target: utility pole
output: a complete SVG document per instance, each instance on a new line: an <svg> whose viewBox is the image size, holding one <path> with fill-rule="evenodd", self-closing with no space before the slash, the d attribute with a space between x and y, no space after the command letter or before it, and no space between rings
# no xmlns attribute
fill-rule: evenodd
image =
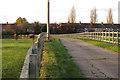
<svg viewBox="0 0 120 80"><path fill-rule="evenodd" d="M49 17L50 13L50 0L47 0L47 39L49 42L50 38L50 15Z"/></svg>

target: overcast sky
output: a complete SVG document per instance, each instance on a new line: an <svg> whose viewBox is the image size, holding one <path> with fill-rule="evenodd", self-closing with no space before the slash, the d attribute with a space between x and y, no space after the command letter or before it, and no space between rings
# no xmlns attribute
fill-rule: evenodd
<svg viewBox="0 0 120 80"><path fill-rule="evenodd" d="M85 23L90 22L90 11L91 9L96 7L97 11L98 18L97 18L99 23L101 23L102 20L105 24L106 22L106 17L108 14L109 7L110 8L112 8L113 15L113 19L114 23L118 23L118 3L120 0L50 0L50 22L52 23L56 22L58 23L63 22L67 22L68 20L68 16L70 12L70 8L71 10L72 6L74 6L76 10L76 22L77 22L81 21L82 23L85 22ZM0 0L0 23L4 23L8 22L10 23L14 23L18 17L25 17L30 23L36 21L38 21L42 23L46 23L47 21L47 0Z"/></svg>

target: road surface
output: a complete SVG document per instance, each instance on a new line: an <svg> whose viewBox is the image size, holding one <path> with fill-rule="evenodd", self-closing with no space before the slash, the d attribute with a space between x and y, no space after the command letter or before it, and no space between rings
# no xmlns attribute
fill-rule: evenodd
<svg viewBox="0 0 120 80"><path fill-rule="evenodd" d="M72 56L72 60L77 64L82 72L85 76L85 77L90 78L118 78L118 54L109 50L103 49L105 48L98 47L94 45L88 43L77 39L67 38L60 38L60 39L62 43L68 51L68 53Z"/></svg>

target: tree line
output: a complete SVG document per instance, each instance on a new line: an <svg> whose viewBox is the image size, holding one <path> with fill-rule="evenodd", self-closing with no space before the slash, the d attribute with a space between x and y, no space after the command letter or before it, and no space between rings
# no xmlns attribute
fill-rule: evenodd
<svg viewBox="0 0 120 80"><path fill-rule="evenodd" d="M70 11L70 13L68 17L68 23L76 23L76 11L74 7L74 5ZM93 8L90 12L90 23L94 23L94 24L98 21L97 17L98 17L97 13L97 9L95 8ZM108 24L113 24L113 17L111 7L108 12L108 16L106 18ZM103 23L102 21L101 23Z"/></svg>
<svg viewBox="0 0 120 80"><path fill-rule="evenodd" d="M21 34L38 34L42 32L46 32L46 25L41 26L39 22L29 23L26 18L23 18L19 17L14 23L13 25L7 23L4 27L3 25L3 33L2 31L3 35L9 35L7 34L11 35L16 34L14 33Z"/></svg>

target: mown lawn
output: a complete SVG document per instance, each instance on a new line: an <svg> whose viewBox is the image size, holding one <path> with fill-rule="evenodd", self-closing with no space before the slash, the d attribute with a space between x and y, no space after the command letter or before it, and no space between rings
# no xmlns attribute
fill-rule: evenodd
<svg viewBox="0 0 120 80"><path fill-rule="evenodd" d="M35 41L27 39L18 39L17 41L14 39L2 39L2 77L5 78L19 78L23 65L25 57L29 49Z"/></svg>
<svg viewBox="0 0 120 80"><path fill-rule="evenodd" d="M76 38L82 40L89 43L93 44L97 46L111 50L115 52L120 53L120 45L115 44L111 43L104 42L100 41L94 40L83 38Z"/></svg>
<svg viewBox="0 0 120 80"><path fill-rule="evenodd" d="M61 43L59 39L57 38L53 38L52 41L48 42L45 42L44 45L44 49L43 53L42 62L41 61L42 66L40 72L40 78L84 78L84 76L80 71L77 65L71 60L71 56L67 53L67 51Z"/></svg>

